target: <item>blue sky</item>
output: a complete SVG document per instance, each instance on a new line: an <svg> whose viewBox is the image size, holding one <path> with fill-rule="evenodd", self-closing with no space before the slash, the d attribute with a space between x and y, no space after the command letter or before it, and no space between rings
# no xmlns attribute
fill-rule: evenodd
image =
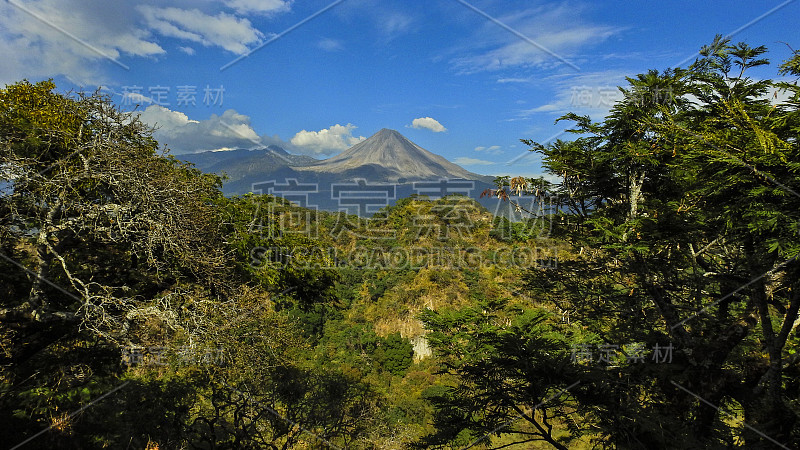
<svg viewBox="0 0 800 450"><path fill-rule="evenodd" d="M601 119L618 95L615 87L624 83L624 76L690 63L701 46L710 42L716 34L734 34L733 40L768 46L773 64L790 56L788 45L800 49L800 1L549 2L473 0L396 1L392 0L289 1L275 0L147 0L139 2L96 0L11 0L0 3L0 83L54 78L60 90L81 89L94 92L99 86L124 108L142 110L142 119L160 127L155 136L177 154L197 151L278 144L290 151L322 158L334 155L383 128L396 129L421 146L481 174L535 175L542 171L535 155L529 156L519 139L549 140L564 128L552 122L568 110ZM775 64L752 75L763 78L776 76Z"/></svg>

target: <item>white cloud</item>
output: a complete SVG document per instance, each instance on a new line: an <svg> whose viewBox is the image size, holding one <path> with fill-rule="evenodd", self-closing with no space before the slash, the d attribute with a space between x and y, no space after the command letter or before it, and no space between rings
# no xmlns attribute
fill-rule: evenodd
<svg viewBox="0 0 800 450"><path fill-rule="evenodd" d="M621 100L623 96L617 87L626 85L625 77L628 73L616 71L603 71L599 72L585 73L560 79L552 83L555 88L554 98L548 103L539 105L533 108L517 111L517 118L525 118L541 113L559 115L569 112L573 112L580 115L588 115L595 120L599 120L606 116L617 101Z"/></svg>
<svg viewBox="0 0 800 450"><path fill-rule="evenodd" d="M531 78L516 78L510 77L512 78L501 78L496 81L501 84L506 83L529 83L533 81L533 79Z"/></svg>
<svg viewBox="0 0 800 450"><path fill-rule="evenodd" d="M484 152L488 154L502 154L503 152L500 146L496 145L493 145L488 147L482 146L475 147L474 151L480 152Z"/></svg>
<svg viewBox="0 0 800 450"><path fill-rule="evenodd" d="M146 5L141 5L137 9L143 16L148 26L162 35L199 43L207 47L217 46L236 54L243 54L247 52L249 46L256 45L261 42L264 36L261 32L254 28L248 19L221 12L216 15L209 15L197 9L188 10L172 7L163 8Z"/></svg>
<svg viewBox="0 0 800 450"><path fill-rule="evenodd" d="M518 67L546 67L564 64L562 60L570 61L570 56L581 47L601 42L619 31L615 28L599 25L588 24L581 20L581 7L572 3L553 3L508 14L496 16L499 21L526 38L524 39L511 33L491 21L484 20L470 41L459 50L464 55L451 59L454 66L462 72L469 73L486 70L497 70ZM520 82L524 79L504 78L502 82Z"/></svg>
<svg viewBox="0 0 800 450"><path fill-rule="evenodd" d="M173 154L197 153L201 151L260 147L272 144L287 146L276 137L259 136L251 126L250 117L239 113L232 109L227 110L221 115L212 114L207 120L191 120L184 113L176 111L157 105L150 105L139 116L141 121L151 126L159 128L154 132L154 137L162 144L166 144Z"/></svg>
<svg viewBox="0 0 800 450"><path fill-rule="evenodd" d="M274 144L296 153L314 156L327 155L340 152L366 139L364 136L353 136L353 130L358 128L352 124L342 125L337 124L319 131L301 130L288 143L276 136L259 135L252 126L250 117L231 109L227 110L221 115L212 114L207 120L192 120L186 114L157 105L149 105L139 116L141 121L158 129L153 134L160 143L168 146L172 154L182 154L206 151L221 151L238 148L257 148Z"/></svg>
<svg viewBox="0 0 800 450"><path fill-rule="evenodd" d="M9 83L24 78L39 78L60 75L65 75L77 83L96 83L100 81L97 72L98 65L108 66L125 55L147 57L164 54L165 50L153 40L150 30L138 28L129 16L125 16L131 9L126 2L108 2L100 0L41 0L10 3L0 2L0 59L4 60L0 68L0 83Z"/></svg>
<svg viewBox="0 0 800 450"><path fill-rule="evenodd" d="M310 155L328 155L340 152L366 139L364 136L356 137L352 135L352 131L357 127L349 123L344 126L337 124L325 129L318 131L308 131L304 129L291 138L290 142L294 147L297 152Z"/></svg>
<svg viewBox="0 0 800 450"><path fill-rule="evenodd" d="M256 13L269 14L289 11L292 1L274 0L229 0L225 2L225 4L240 14Z"/></svg>
<svg viewBox="0 0 800 450"><path fill-rule="evenodd" d="M383 33L392 37L403 33L409 30L414 20L407 14L396 11L393 12L387 12L381 22Z"/></svg>
<svg viewBox="0 0 800 450"><path fill-rule="evenodd" d="M412 2L361 0L346 0L341 7L337 7L335 13L351 25L360 29L367 25L373 27L380 35L381 43L385 43L416 30L420 22L420 8Z"/></svg>
<svg viewBox="0 0 800 450"><path fill-rule="evenodd" d="M153 99L142 94L135 92L127 92L127 91L120 94L122 97L121 104L126 105L141 105L145 104L150 105L156 103Z"/></svg>
<svg viewBox="0 0 800 450"><path fill-rule="evenodd" d="M524 111L525 114L529 114L547 112L563 112L564 108L563 99L557 99L557 103L546 104L533 108ZM560 98L562 93L559 93Z"/></svg>
<svg viewBox="0 0 800 450"><path fill-rule="evenodd" d="M151 126L160 126L162 134L172 134L178 129L190 123L199 123L199 121L189 119L187 115L181 112L169 110L170 109L157 105L151 105L138 115L141 121Z"/></svg>
<svg viewBox="0 0 800 450"><path fill-rule="evenodd" d="M453 160L453 162L459 165L494 165L494 162L474 158L466 157L458 157Z"/></svg>
<svg viewBox="0 0 800 450"><path fill-rule="evenodd" d="M139 2L96 0L27 0L10 3L0 1L0 58L4 62L0 67L0 84L11 83L24 78L35 79L62 75L79 85L107 83L111 81L108 73L117 65L132 66L130 57L153 58L165 55L167 47L192 55L195 49L184 46L188 42L221 49L236 54L241 54L262 42L267 37L253 26L244 14L260 15L288 11L291 2L276 0L230 0L226 3L205 1L195 2L168 0L146 0ZM167 46L163 38L175 38L183 45ZM192 5L192 9L176 7L175 5Z"/></svg>
<svg viewBox="0 0 800 450"><path fill-rule="evenodd" d="M325 38L320 40L316 45L321 49L332 52L335 51L339 51L343 49L343 45L340 41L333 39Z"/></svg>
<svg viewBox="0 0 800 450"><path fill-rule="evenodd" d="M418 129L427 129L436 132L443 132L448 130L444 127L441 123L434 119L430 117L424 117L422 118L417 118L412 121L411 127Z"/></svg>

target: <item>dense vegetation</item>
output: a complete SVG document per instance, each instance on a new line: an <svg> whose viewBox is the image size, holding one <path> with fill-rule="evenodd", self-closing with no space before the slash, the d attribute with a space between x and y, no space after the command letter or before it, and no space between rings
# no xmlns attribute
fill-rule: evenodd
<svg viewBox="0 0 800 450"><path fill-rule="evenodd" d="M542 156L546 171L562 182L503 177L489 194L526 210L525 195L544 205L519 224L494 216L468 197L407 198L369 218L306 210L269 195L221 196L221 180L164 154L147 127L100 95L57 93L53 82L19 82L0 91L0 438L4 444L26 448L361 448L731 448L800 448L799 272L800 228L800 87L800 52L778 68L783 81L751 79L747 71L767 64L765 49L716 39L691 67L648 72L629 79L621 100L602 123L571 114L559 119L574 122L575 139L544 145L523 141Z"/></svg>

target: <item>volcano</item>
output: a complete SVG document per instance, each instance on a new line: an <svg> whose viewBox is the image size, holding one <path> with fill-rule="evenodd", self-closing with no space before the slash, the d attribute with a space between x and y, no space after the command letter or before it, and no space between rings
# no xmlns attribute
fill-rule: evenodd
<svg viewBox="0 0 800 450"><path fill-rule="evenodd" d="M484 180L488 177L473 173L417 145L395 130L384 128L365 140L336 156L298 169L350 179L361 178L377 181L399 182L418 180L429 180L446 178L453 179Z"/></svg>

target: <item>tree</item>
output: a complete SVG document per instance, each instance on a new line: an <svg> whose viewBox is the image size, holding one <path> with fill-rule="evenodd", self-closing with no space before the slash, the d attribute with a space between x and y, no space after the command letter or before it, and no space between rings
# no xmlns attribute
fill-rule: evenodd
<svg viewBox="0 0 800 450"><path fill-rule="evenodd" d="M797 321L800 308L800 265L796 260L800 246L800 148L796 137L800 128L800 89L793 83L750 79L747 72L766 64L765 49L717 38L691 67L648 72L629 79L621 100L602 123L572 114L559 119L575 122L576 139L544 145L522 140L542 156L545 169L563 181L552 188L566 197L554 234L570 242L577 257L559 262L559 271L530 271L526 276L531 296L564 312L600 339L599 343L623 347L627 343L674 346L671 364L591 364L581 376L581 386L572 392L577 403L595 408L602 442L632 448L675 446L786 446L800 446L798 395ZM783 74L798 75L796 54L780 67ZM789 101L773 102L772 92L789 93ZM522 190L527 180L512 180L510 188ZM508 187L489 193L508 198ZM584 387L594 386L602 396Z"/></svg>
<svg viewBox="0 0 800 450"><path fill-rule="evenodd" d="M283 304L312 308L333 301L333 275L321 241L305 237L264 235L259 228L258 218L274 224L281 214L293 214L283 200L250 196L226 200L220 192L220 179L163 154L149 129L134 114L121 112L104 95L58 94L52 81L31 84L25 80L0 91L0 292L0 419L0 437L13 445L33 436L41 447L113 447L163 445L167 446L291 448L301 442L313 442L307 430L347 446L368 434L379 400L369 387L334 369L314 367L303 352L308 347L295 322L276 310ZM252 265L252 248L282 248L298 258L284 267ZM280 203L281 208L259 215L260 204ZM151 406L161 417L144 416L141 405Z"/></svg>
<svg viewBox="0 0 800 450"><path fill-rule="evenodd" d="M222 287L226 275L225 251L215 238L220 222L213 203L220 199L218 178L202 174L173 159L161 157L147 127L135 116L118 111L102 95L69 97L51 92L55 87L50 81L33 84L25 82L8 87L0 93L0 138L7 195L0 199L5 249L10 251L4 262L30 272L31 282L28 294L8 300L0 314L3 320L45 322L52 320L75 321L108 339L123 342L121 317L146 313L137 309L141 295L152 294L180 280L202 280L209 286ZM17 261L32 258L31 270Z"/></svg>
<svg viewBox="0 0 800 450"><path fill-rule="evenodd" d="M552 315L545 311L507 308L504 302L490 301L457 311L424 311L423 320L430 332L427 337L438 358L442 373L456 375L457 382L435 395L429 395L428 399L437 409L435 420L437 432L423 439L422 446L441 446L460 438L460 447L491 441L494 435L514 435L513 444L543 441L558 449L566 449L570 441L580 434L577 429L573 437L553 427L553 422L564 420L577 409L569 390L576 387L579 371L570 362L569 334L562 333L554 323Z"/></svg>
<svg viewBox="0 0 800 450"><path fill-rule="evenodd" d="M36 421L46 421L52 410L70 410L119 383L120 351L132 345L162 345L178 336L202 340L207 320L202 314L204 301L214 301L218 294L230 288L231 276L219 232L220 222L216 204L222 200L219 178L204 174L174 159L160 155L150 130L134 115L117 110L104 95L59 94L50 80L34 84L24 81L0 90L0 167L3 190L0 200L0 277L5 295L0 300L0 326L2 342L3 423L11 427L12 436L44 428Z"/></svg>
<svg viewBox="0 0 800 450"><path fill-rule="evenodd" d="M413 362L413 347L408 340L401 337L400 333L393 333L382 340L381 344L375 351L374 356L379 365L392 374L401 377Z"/></svg>

